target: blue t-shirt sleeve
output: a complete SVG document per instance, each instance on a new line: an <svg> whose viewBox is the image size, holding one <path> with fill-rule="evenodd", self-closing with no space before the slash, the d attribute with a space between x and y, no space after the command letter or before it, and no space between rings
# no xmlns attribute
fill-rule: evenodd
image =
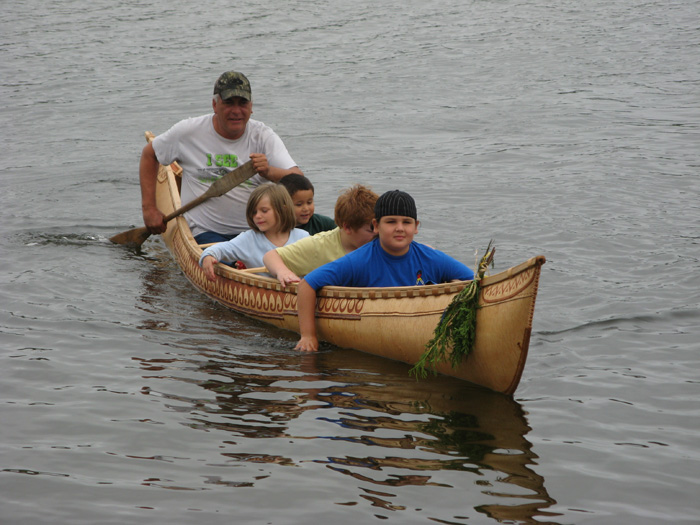
<svg viewBox="0 0 700 525"><path fill-rule="evenodd" d="M437 249L421 244L416 244L416 248L421 254L426 261L431 261L427 266L433 270L428 272L427 276L430 280L430 284L435 284L449 282L455 280L472 280L474 277L474 272L464 264L451 256Z"/></svg>
<svg viewBox="0 0 700 525"><path fill-rule="evenodd" d="M331 283L336 284L335 280L333 279L335 267L337 261L332 261L315 269L305 276L304 279L315 291L317 291L324 286L331 284Z"/></svg>
<svg viewBox="0 0 700 525"><path fill-rule="evenodd" d="M357 252L353 252L334 261L325 264L315 269L303 278L313 289L317 291L324 286L353 286L353 262L355 258L353 254Z"/></svg>
<svg viewBox="0 0 700 525"><path fill-rule="evenodd" d="M474 272L464 264L445 254L444 269L443 282L448 282L452 280L473 280L474 276Z"/></svg>

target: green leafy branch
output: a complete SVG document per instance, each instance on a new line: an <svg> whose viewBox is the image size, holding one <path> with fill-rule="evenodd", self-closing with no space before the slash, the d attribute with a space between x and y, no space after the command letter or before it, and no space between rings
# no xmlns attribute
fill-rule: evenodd
<svg viewBox="0 0 700 525"><path fill-rule="evenodd" d="M473 349L476 336L476 320L479 303L480 282L484 276L489 265L493 266L495 248L491 239L484 254L478 263L474 278L466 287L455 296L444 312L434 332L433 337L427 344L425 351L409 373L418 378L426 378L429 370L437 375L437 365L441 362L449 360L454 368L460 365Z"/></svg>

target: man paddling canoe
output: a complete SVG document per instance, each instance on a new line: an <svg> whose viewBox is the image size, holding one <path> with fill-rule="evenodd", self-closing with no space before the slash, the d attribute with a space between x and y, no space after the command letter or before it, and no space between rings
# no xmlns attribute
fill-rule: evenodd
<svg viewBox="0 0 700 525"><path fill-rule="evenodd" d="M252 113L252 94L249 80L241 72L229 71L222 74L215 83L212 105L213 113L183 120L145 146L142 152L139 172L142 197L142 208L144 223L150 233L163 233L166 228L163 213L156 207L155 190L159 164L167 165L176 161L183 167L181 197L183 205L204 193L213 182L250 159L257 174L247 181L220 197L211 199L187 212L185 216L198 244L229 240L249 228L245 216L246 203L249 195L256 186L268 181L278 182L283 176L293 173L304 175L288 152L282 140L272 129L261 122L250 118Z"/></svg>

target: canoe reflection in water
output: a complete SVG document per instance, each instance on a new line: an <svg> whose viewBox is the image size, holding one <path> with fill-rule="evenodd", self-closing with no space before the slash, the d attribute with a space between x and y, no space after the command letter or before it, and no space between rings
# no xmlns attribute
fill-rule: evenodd
<svg viewBox="0 0 700 525"><path fill-rule="evenodd" d="M206 482L234 486L260 486L262 478L274 478L275 470L260 478L260 464L305 467L298 475L299 487L307 483L310 465L316 464L355 480L354 488L317 471L310 475L340 489L335 504L355 506L368 501L372 507L394 512L413 512L417 503L412 487L425 487L442 492L419 496L442 509L441 496L458 497L463 513L482 513L497 521L508 520L518 523L555 523L542 521L558 515L544 510L557 503L548 495L543 478L532 469L537 458L525 436L530 430L521 405L511 397L444 376L418 381L409 377L407 365L357 351L324 345L317 354L302 354L292 350L294 338L288 332L257 323L213 304L204 306L199 302L202 311L189 312L195 318L213 320L200 335L185 326L177 342L169 339L167 359L138 359L146 380L165 379L159 397L178 400L178 415L189 428L219 435L221 455L234 465L259 465L250 472L237 468L235 482L208 477ZM173 389L173 380L199 384L207 393L191 398L164 391ZM198 381L192 379L192 369L196 366ZM172 290L173 282L162 285L164 290ZM141 327L147 330L158 322L150 322ZM422 512L433 512L424 502Z"/></svg>
<svg viewBox="0 0 700 525"><path fill-rule="evenodd" d="M508 505L479 505L476 510L498 520L545 523L534 516L553 516L542 510L556 503L548 494L544 486L544 479L530 468L536 458L525 436L530 430L521 406L510 397L456 381L442 378L426 383L405 381L402 368L375 357L370 368L386 384L368 385L353 385L350 390L353 394L349 404L347 395L332 400L356 408L368 408L381 415L365 416L351 413L333 422L362 432L361 436L341 438L348 441L387 448L416 450L420 455L405 456L331 457L326 460L329 468L359 480L391 487L414 485L457 487L434 481L434 476L427 474L443 470L470 472L481 478L472 482L484 488L483 494L492 494L494 485L483 472L492 471L497 475L495 482L516 485L529 491L511 495L501 491L497 497L532 500L531 503ZM366 355L349 351L319 355L324 368L340 369L345 367L341 361L358 361ZM403 438L380 438L374 434L389 429L405 433ZM380 472L387 469L400 470L411 472L382 477ZM383 506L375 494L372 498L377 505ZM416 419L407 419L407 415L414 415ZM370 366L365 360L363 366Z"/></svg>

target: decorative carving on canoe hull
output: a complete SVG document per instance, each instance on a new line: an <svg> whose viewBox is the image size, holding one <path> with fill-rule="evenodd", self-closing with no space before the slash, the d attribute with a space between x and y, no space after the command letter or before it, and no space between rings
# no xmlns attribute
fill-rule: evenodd
<svg viewBox="0 0 700 525"><path fill-rule="evenodd" d="M511 279L487 286L482 289L482 301L487 304L499 302L513 298L528 287L536 276L536 268L532 267L518 274Z"/></svg>
<svg viewBox="0 0 700 525"><path fill-rule="evenodd" d="M174 250L185 275L192 281L195 286L206 293L216 296L218 301L227 306L248 315L273 319L282 319L288 315L297 316L297 294L281 292L272 287L266 288L246 282L245 276L239 280L229 279L219 279L215 282L209 281L200 267L197 258L188 247L182 235L178 234L174 238ZM365 301L361 298L320 297L317 304L317 314L321 317L340 318L350 320L360 320Z"/></svg>

